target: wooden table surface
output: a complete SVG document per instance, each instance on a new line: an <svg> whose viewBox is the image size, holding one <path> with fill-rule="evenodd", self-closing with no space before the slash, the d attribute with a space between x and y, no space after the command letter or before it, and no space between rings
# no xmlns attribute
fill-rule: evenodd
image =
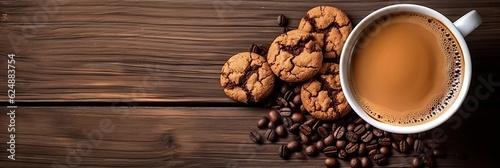
<svg viewBox="0 0 500 168"><path fill-rule="evenodd" d="M7 54L16 54L16 119L16 161L7 159L9 117L7 113L7 86L0 87L2 106L0 112L0 167L242 167L322 167L324 156L302 160L281 160L277 154L277 146L288 141L281 141L273 144L257 145L250 143L247 132L254 129L257 120L266 113L269 109L245 106L236 103L225 96L219 84L219 75L222 64L233 54L247 50L252 43L270 43L282 30L276 23L277 14L284 14L290 18L290 28L296 28L300 19L310 8L320 5L332 5L343 9L355 24L372 11L391 4L414 3L434 8L453 21L471 10L477 10L483 19L483 24L466 38L472 57L473 76L468 98L462 109L464 113L456 114L452 120L440 126L450 138L446 141L447 157L437 160L439 167L499 167L500 141L496 137L499 117L500 87L491 81L500 82L500 1L496 0L432 0L410 1L397 0L383 1L335 1L331 0L315 1L283 0L266 1L220 0L82 0L78 1L58 0L33 1L29 0L0 0L0 81L7 83ZM409 167L409 155L395 154L390 160L390 167ZM349 166L343 160L341 166Z"/></svg>

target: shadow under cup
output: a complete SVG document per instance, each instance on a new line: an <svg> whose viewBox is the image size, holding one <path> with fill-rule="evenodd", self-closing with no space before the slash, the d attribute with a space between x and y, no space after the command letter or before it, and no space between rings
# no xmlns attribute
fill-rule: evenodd
<svg viewBox="0 0 500 168"><path fill-rule="evenodd" d="M455 37L457 30L450 30L446 25L454 25L446 18L447 24L441 22L442 18L437 18L414 11L401 10L387 12L379 15L368 23L363 21L358 25L360 30L354 30L355 35L349 39L351 47L343 47L351 51L345 51L349 55L346 61L341 59L341 71L345 69L346 73L341 73L342 84L348 100L353 109L364 119L373 125L388 131L399 133L408 133L428 130L432 127L413 129L422 125L426 125L441 117L439 124L433 123L434 127L445 121L451 114L442 119L444 113L454 113L463 100L456 103L457 98L463 89L465 69L464 53L460 45L464 41L462 36ZM405 128L410 128L413 130L401 130Z"/></svg>

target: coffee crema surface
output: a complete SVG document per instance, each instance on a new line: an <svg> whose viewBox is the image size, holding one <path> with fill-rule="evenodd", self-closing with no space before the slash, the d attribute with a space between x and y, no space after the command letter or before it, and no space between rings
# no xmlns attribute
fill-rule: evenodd
<svg viewBox="0 0 500 168"><path fill-rule="evenodd" d="M380 18L367 27L358 40L352 60L351 78L354 95L361 106L372 118L393 125L415 125L432 120L447 108L448 104L452 104L461 85L463 63L462 52L455 38L443 24L429 16L413 13L396 13Z"/></svg>

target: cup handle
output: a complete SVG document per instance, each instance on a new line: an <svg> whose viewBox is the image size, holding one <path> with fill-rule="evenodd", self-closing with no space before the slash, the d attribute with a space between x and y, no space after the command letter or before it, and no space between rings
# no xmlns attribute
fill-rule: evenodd
<svg viewBox="0 0 500 168"><path fill-rule="evenodd" d="M472 10L454 22L454 24L462 35L464 37L465 37L471 33L474 30L482 23L482 19L480 15L475 11L477 10Z"/></svg>

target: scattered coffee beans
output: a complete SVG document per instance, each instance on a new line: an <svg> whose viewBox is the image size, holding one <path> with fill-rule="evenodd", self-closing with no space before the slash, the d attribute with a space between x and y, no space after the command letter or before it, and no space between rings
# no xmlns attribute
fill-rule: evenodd
<svg viewBox="0 0 500 168"><path fill-rule="evenodd" d="M268 106L274 108L268 112L267 116L260 118L256 126L260 129L267 129L263 137L256 131L251 131L249 135L250 139L256 143L262 143L264 138L271 142L275 142L280 138L291 136L295 137L295 139L286 144L279 147L278 154L283 159L291 158L304 160L308 157L316 157L318 153L322 153L327 157L325 160L325 166L330 167L335 167L339 166L338 158L349 162L351 167L370 167L374 163L382 166L388 164L393 151L405 154L417 155L413 157L407 167L429 167L433 166L435 162L433 157L443 157L445 154L440 144L428 138L427 132L407 135L387 132L374 127L364 121L353 112L338 120L334 121L320 121L310 116L303 106L300 97L300 91L301 85L297 83L292 83L278 82L275 90L271 96L274 100L269 100ZM259 50L264 50L262 46ZM259 52L256 48L254 52Z"/></svg>

